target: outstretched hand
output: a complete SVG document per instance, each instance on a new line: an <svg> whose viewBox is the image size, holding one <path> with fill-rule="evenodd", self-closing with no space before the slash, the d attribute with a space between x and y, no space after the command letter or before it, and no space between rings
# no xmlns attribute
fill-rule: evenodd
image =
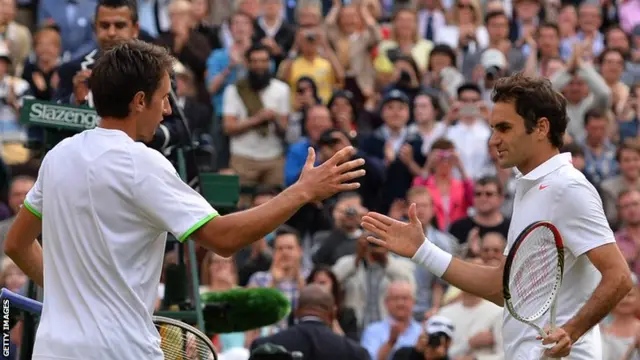
<svg viewBox="0 0 640 360"><path fill-rule="evenodd" d="M405 223L375 212L371 212L362 218L362 227L376 236L367 236L368 241L383 247L397 254L408 258L412 258L425 240L424 228L416 214L416 204L411 204L408 212L409 218L409 222Z"/></svg>
<svg viewBox="0 0 640 360"><path fill-rule="evenodd" d="M365 175L365 170L359 168L365 164L365 160L361 158L351 160L357 151L352 147L348 146L339 151L326 161L319 166L315 166L316 156L314 149L309 146L306 162L303 168L299 179L296 185L305 193L309 196L311 202L318 202L326 199L339 192L356 190L360 187L360 183L351 181Z"/></svg>

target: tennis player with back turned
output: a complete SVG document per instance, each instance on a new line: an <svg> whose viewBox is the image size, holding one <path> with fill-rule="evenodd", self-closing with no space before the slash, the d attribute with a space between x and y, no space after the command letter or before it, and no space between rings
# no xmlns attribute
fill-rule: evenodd
<svg viewBox="0 0 640 360"><path fill-rule="evenodd" d="M565 243L564 275L557 299L557 327L542 340L534 328L516 320L508 311L504 311L503 334L506 360L538 360L542 356L575 360L602 360L601 342L598 324L627 293L632 286L629 269L615 242L613 234L605 217L599 195L582 174L572 166L570 153L559 154L567 124L566 99L553 90L549 81L541 78L528 78L520 74L501 79L496 85L492 96L495 104L490 120L493 133L490 142L497 147L499 164L504 168L516 167L523 174L518 178L506 256L519 234L529 225L537 221L548 221L556 226ZM497 268L470 263L454 257L435 246L425 237L422 226L415 214L415 205L411 205L409 212L410 222L406 224L376 213L369 213L363 219L363 227L377 235L369 240L428 268L431 272L464 291L474 293L503 307L503 277L505 261ZM549 317L542 317L537 325L544 328ZM533 263L529 271L535 271Z"/></svg>
<svg viewBox="0 0 640 360"><path fill-rule="evenodd" d="M162 267L167 230L183 241L190 237L203 246L223 256L227 256L270 233L306 203L320 201L338 192L356 189L360 184L352 181L364 174L362 159L349 160L356 153L352 147L346 148L318 167L314 167L315 154L311 148L299 180L269 202L249 210L220 217L206 200L181 180L169 161L137 140L149 141L165 115L169 113L170 74L174 61L165 49L136 40L116 46L101 56L93 69L90 81L97 113L102 117L99 127L85 131L61 142L45 156L35 183L6 238L5 251L28 276L44 289L44 307L37 332L33 360L71 359L80 360L163 360L159 335L151 319ZM43 247L35 240L42 231Z"/></svg>

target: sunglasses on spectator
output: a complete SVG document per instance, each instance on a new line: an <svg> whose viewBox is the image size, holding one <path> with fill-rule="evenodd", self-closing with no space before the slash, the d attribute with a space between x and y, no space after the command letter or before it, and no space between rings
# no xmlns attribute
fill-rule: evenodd
<svg viewBox="0 0 640 360"><path fill-rule="evenodd" d="M496 195L498 193L494 192L486 191L487 192L480 191L476 191L475 194L476 197L486 196L487 197L491 197Z"/></svg>

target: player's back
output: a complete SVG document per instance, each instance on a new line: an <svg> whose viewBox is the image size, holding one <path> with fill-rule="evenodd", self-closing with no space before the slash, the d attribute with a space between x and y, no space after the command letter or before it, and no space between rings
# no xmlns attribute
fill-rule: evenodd
<svg viewBox="0 0 640 360"><path fill-rule="evenodd" d="M163 159L160 154L133 140L122 131L97 128L82 133L63 141L48 154L43 162L38 179L42 197L44 272L44 308L36 339L33 359L161 359L158 334L152 323L151 316L156 298L165 245L166 235L137 205L136 175L142 172L148 172L166 164L156 164Z"/></svg>

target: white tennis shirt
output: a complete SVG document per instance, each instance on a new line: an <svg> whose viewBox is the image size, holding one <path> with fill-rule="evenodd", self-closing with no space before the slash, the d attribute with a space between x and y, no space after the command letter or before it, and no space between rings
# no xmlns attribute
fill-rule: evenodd
<svg viewBox="0 0 640 360"><path fill-rule="evenodd" d="M557 308L557 325L561 326L571 319L583 306L590 297L600 281L601 275L585 254L590 250L609 243L615 242L614 235L607 222L598 193L581 172L572 166L570 153L563 153L553 157L517 180L513 214L511 221L505 257L521 231L535 221L549 221L555 225L563 238L565 250L565 262L563 282L558 295ZM535 339L538 334L535 329L513 318L505 308L503 332L505 351L505 359L516 360L539 360L543 351L540 340ZM600 333L597 325L573 345L570 355L564 360L602 360ZM537 324L544 328L549 322L549 312Z"/></svg>
<svg viewBox="0 0 640 360"><path fill-rule="evenodd" d="M158 152L134 141L122 131L98 128L82 132L59 143L44 159L35 185L27 196L24 206L43 219L44 287L44 307L36 337L33 360L69 359L98 360L122 359L129 360L163 359L159 335L151 320L162 268L167 230L182 240L218 214L209 203L182 181L169 161Z"/></svg>

